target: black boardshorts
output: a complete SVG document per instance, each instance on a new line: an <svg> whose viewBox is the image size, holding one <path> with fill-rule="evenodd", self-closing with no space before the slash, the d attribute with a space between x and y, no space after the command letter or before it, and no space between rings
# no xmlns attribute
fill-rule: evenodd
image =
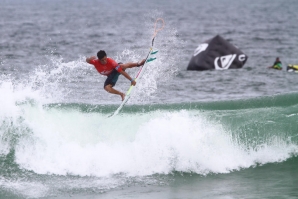
<svg viewBox="0 0 298 199"><path fill-rule="evenodd" d="M111 86L112 84L112 87L116 85L116 83L120 74L117 70L113 69L112 73L109 75L107 77L106 81L104 83L104 87L110 84Z"/></svg>

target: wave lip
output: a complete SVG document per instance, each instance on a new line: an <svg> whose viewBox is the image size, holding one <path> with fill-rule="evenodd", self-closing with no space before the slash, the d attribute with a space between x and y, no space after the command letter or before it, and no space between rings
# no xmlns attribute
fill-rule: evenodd
<svg viewBox="0 0 298 199"><path fill-rule="evenodd" d="M124 174L128 176L145 176L157 174L169 174L176 171L195 173L202 175L206 175L210 173L228 173L232 171L267 163L284 161L297 153L297 143L288 141L287 137L272 135L268 138L264 138L262 143L248 142L254 137L239 136L226 127L226 123L221 123L215 118L211 118L215 112L203 112L199 110L163 111L161 110L138 114L123 113L112 119L108 118L106 114L95 112L83 112L74 109L44 108L42 106L22 105L23 133L18 135L13 147L15 154L15 162L20 168L39 174L52 174L65 176L69 175L106 177L111 175Z"/></svg>

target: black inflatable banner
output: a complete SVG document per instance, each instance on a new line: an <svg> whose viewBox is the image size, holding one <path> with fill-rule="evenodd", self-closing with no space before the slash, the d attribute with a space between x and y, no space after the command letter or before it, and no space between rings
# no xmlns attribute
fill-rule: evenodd
<svg viewBox="0 0 298 199"><path fill-rule="evenodd" d="M214 69L219 70L231 69L242 68L248 58L243 52L224 39L219 35L218 35L213 38L199 45L195 50L187 68L187 70L210 70Z"/></svg>

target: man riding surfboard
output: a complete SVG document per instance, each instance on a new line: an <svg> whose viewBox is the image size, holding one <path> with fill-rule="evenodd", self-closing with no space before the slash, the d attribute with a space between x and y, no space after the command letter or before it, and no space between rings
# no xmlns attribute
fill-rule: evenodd
<svg viewBox="0 0 298 199"><path fill-rule="evenodd" d="M86 58L86 62L93 65L100 74L107 76L107 78L104 84L104 89L108 92L114 94L120 95L123 101L125 97L125 94L113 88L115 85L117 81L120 74L121 74L125 77L130 81L131 81L131 85L136 85L136 83L134 79L130 77L130 75L124 71L128 68L138 67L143 65L145 63L145 59L135 63L136 62L131 62L123 64L124 63L118 63L114 60L112 58L108 57L107 56L106 52L104 50L100 50L97 54L97 58L93 56Z"/></svg>

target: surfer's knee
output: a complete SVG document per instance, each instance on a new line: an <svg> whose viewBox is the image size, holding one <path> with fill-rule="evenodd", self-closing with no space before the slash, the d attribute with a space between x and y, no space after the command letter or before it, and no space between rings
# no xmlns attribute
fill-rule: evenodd
<svg viewBox="0 0 298 199"><path fill-rule="evenodd" d="M110 93L112 88L112 86L113 85L109 84L105 86L104 85L104 89L108 92Z"/></svg>

